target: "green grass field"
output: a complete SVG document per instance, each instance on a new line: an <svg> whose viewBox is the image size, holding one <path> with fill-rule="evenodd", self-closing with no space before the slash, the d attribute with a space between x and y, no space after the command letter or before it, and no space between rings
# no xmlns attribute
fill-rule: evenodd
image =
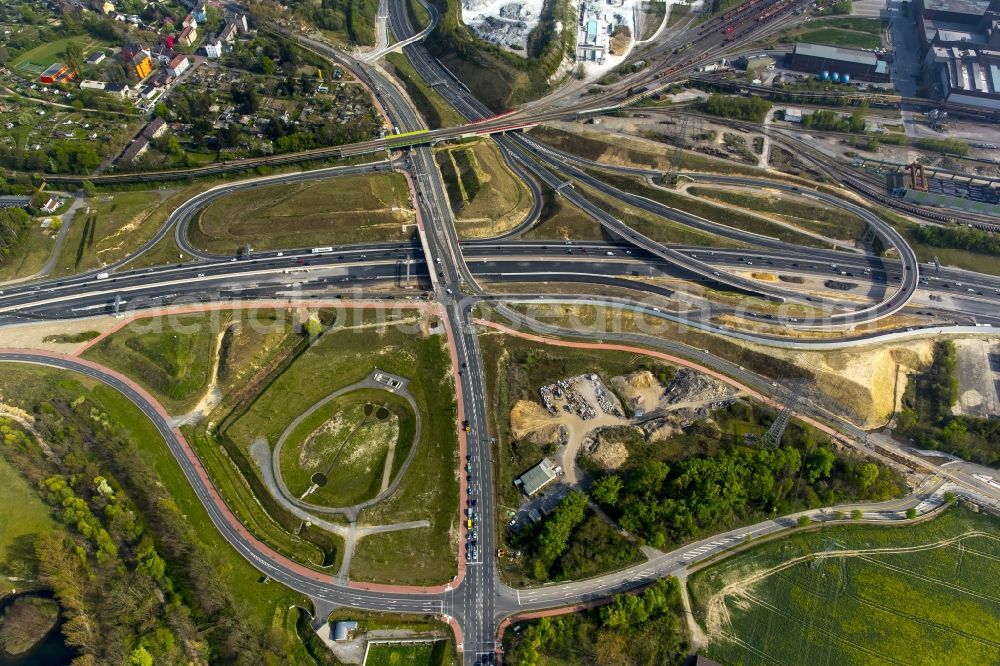
<svg viewBox="0 0 1000 666"><path fill-rule="evenodd" d="M544 202L539 222L522 236L526 239L541 240L599 240L604 238L603 230L595 220L576 207L567 203L553 192L543 192Z"/></svg>
<svg viewBox="0 0 1000 666"><path fill-rule="evenodd" d="M55 246L54 235L46 235L42 229L38 220L32 220L13 254L4 258L0 263L0 281L10 280L30 276L41 270L51 255Z"/></svg>
<svg viewBox="0 0 1000 666"><path fill-rule="evenodd" d="M831 16L812 20L807 23L778 32L755 43L760 46L801 42L856 48L873 49L882 46L883 23L880 19L849 16Z"/></svg>
<svg viewBox="0 0 1000 666"><path fill-rule="evenodd" d="M463 124L464 120L444 99L419 76L405 55L401 53L390 53L385 58L404 87L414 105L427 124L428 129L437 129L443 127L449 127Z"/></svg>
<svg viewBox="0 0 1000 666"><path fill-rule="evenodd" d="M355 176L287 185L271 185L259 188L250 195L240 193L224 196L209 205L189 228L189 236L194 245L213 252L234 253L249 242L256 249L282 249L334 244L409 239L413 233L412 228L403 226L414 223L414 215L409 206L409 191L403 177L398 174L375 173L371 175Z"/></svg>
<svg viewBox="0 0 1000 666"><path fill-rule="evenodd" d="M84 54L88 55L99 47L106 46L106 43L84 36L75 36L55 40L44 43L20 55L9 64L10 68L26 76L36 76L62 57L69 42L75 42L79 44Z"/></svg>
<svg viewBox="0 0 1000 666"><path fill-rule="evenodd" d="M651 145L647 142L638 143L623 141L621 136L610 133L589 130L577 133L545 126L531 129L531 137L559 149L597 162L667 171L672 170L672 159L675 149L674 133L652 137L663 145ZM728 174L763 176L764 172L757 168L684 150L682 154L681 170Z"/></svg>
<svg viewBox="0 0 1000 666"><path fill-rule="evenodd" d="M211 365L218 331L204 315L195 314L177 317L172 323L164 319L138 321L104 339L84 353L87 358L117 369L134 378L153 393L171 413L181 414L199 400L210 377ZM155 330L143 332L147 327Z"/></svg>
<svg viewBox="0 0 1000 666"><path fill-rule="evenodd" d="M447 645L443 640L432 643L406 644L393 645L389 644L374 644L369 647L364 666L436 666L449 662L443 660L447 655L445 649Z"/></svg>
<svg viewBox="0 0 1000 666"><path fill-rule="evenodd" d="M731 206L717 205L695 197L690 197L662 188L653 188L636 179L620 176L602 175L605 182L627 192L646 197L668 206L726 226L810 247L827 247L828 244L782 225L777 224L750 212L736 210ZM737 241L727 241L716 238L711 244L737 244Z"/></svg>
<svg viewBox="0 0 1000 666"><path fill-rule="evenodd" d="M91 199L75 213L65 237L54 271L57 275L93 269L126 255L155 233L161 221L156 214L157 208L166 193L155 191L125 191L127 192L102 193Z"/></svg>
<svg viewBox="0 0 1000 666"><path fill-rule="evenodd" d="M632 228L652 239L664 243L689 244L718 247L741 247L741 243L709 233L698 230L631 206L579 184L576 189L587 198L606 211L610 212ZM664 191L665 198L678 196ZM648 188L641 189L651 194L653 191ZM691 201L695 204L699 203L695 200ZM626 182L631 179L621 179Z"/></svg>
<svg viewBox="0 0 1000 666"><path fill-rule="evenodd" d="M412 442L415 422L408 403L390 392L366 389L350 393L326 404L301 423L291 434L281 452L282 475L291 493L299 498L313 485L315 473L323 474L325 484L303 498L310 503L334 507L349 506L376 496L380 492L386 459L390 448L394 450L393 468L398 469L408 453ZM378 421L378 410L366 417L365 409L368 405L387 408L385 417ZM389 479L394 478L390 469Z"/></svg>
<svg viewBox="0 0 1000 666"><path fill-rule="evenodd" d="M758 664L786 663L881 664L995 663L1000 646L1000 581L995 574L1000 552L999 521L957 508L932 521L907 527L863 526L837 527L795 535L754 548L694 574L689 580L697 618L705 625L710 639L707 655L723 663Z"/></svg>
<svg viewBox="0 0 1000 666"><path fill-rule="evenodd" d="M30 545L33 536L56 528L56 524L51 515L49 508L25 478L0 455L0 574L8 574L9 568L7 557L12 554L17 557L26 550L33 553ZM11 425L14 430L21 430L15 425ZM1 424L6 419L0 419Z"/></svg>
<svg viewBox="0 0 1000 666"><path fill-rule="evenodd" d="M864 32L859 32L851 30L845 30L834 28L822 28L804 32L798 37L798 41L819 44L864 49L871 49L880 47L882 43L881 37Z"/></svg>
<svg viewBox="0 0 1000 666"><path fill-rule="evenodd" d="M440 336L424 337L401 326L376 327L373 311L346 311L341 328L323 335L266 385L248 407L223 428L223 433L233 444L238 455L246 457L250 444L260 436L273 445L283 430L298 415L337 387L346 386L365 378L375 367L411 379L410 389L425 421L419 451L397 490L389 499L362 512L360 522L370 524L429 519L432 527L362 539L353 558L351 579L426 584L443 582L453 577L457 563L451 532L458 515L457 449L453 382L448 372L450 360ZM413 328L419 316L405 311L398 315ZM402 541L392 549L382 548L382 542ZM238 493L238 478L227 483ZM206 453L214 447L204 442ZM254 466L244 468L257 473ZM233 467L228 462L219 467Z"/></svg>

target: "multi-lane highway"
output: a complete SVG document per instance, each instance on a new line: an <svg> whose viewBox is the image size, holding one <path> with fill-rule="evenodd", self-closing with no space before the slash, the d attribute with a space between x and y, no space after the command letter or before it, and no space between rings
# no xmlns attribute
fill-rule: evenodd
<svg viewBox="0 0 1000 666"><path fill-rule="evenodd" d="M686 281L830 308L809 322L764 311L739 314L790 327L839 325L880 319L899 312L923 293L943 298L921 307L929 324L1000 323L1000 279L946 269L923 275L911 249L894 230L862 207L821 191L807 195L861 215L896 256L891 260L860 253L800 247L726 227L606 185L591 171L604 166L559 153L516 134L496 137L505 161L530 187L534 204L522 223L498 240L459 242L450 205L430 149L420 143L389 160L239 181L216 186L179 206L140 253L172 233L178 247L195 261L149 269L124 270L135 254L99 272L23 285L0 293L0 326L39 318L61 319L195 302L272 300L334 304L343 298L435 300L444 314L454 361L462 458L460 501L463 518L476 502L478 543L467 551L461 534L462 574L444 590L364 590L294 564L260 543L234 520L180 433L172 429L162 408L127 379L83 360L24 351L0 351L0 362L33 362L82 372L123 392L155 423L220 532L244 557L268 576L324 604L447 615L460 629L467 664L494 654L497 623L513 613L597 600L644 584L733 547L748 538L786 529L795 517L777 519L694 543L619 572L580 582L515 591L501 581L493 558L496 546L493 474L495 452L488 426L486 382L471 308L489 302L512 319L523 318L492 290L506 282L535 283L531 302L567 302L567 294L547 293L550 283L590 284L620 290L620 297L589 298L591 303L638 308L647 313L760 344L815 346L866 344L887 333L871 332L834 341L786 338L719 327L711 318L732 310L707 307L671 314L631 296L673 297ZM413 242L341 246L317 254L306 249L256 252L247 257L222 257L201 250L188 239L188 227L202 209L220 196L265 186L385 170L401 170L411 182L420 233ZM594 103L537 109L517 120L497 119L424 49L402 0L386 0L387 23L400 43L380 48L364 60L374 61L389 48L401 49L419 72L470 124L427 133L426 141L499 132L510 125L559 117ZM617 200L696 229L747 243L746 249L665 246L643 236L564 183L570 178ZM615 240L566 243L520 241L516 236L540 219L542 182L600 222ZM371 91L390 123L405 133L421 129L421 120L401 91L379 69L304 35L294 35L305 46L348 67ZM722 372L764 396L772 392L772 381L680 344L636 334L602 333L601 338L695 358L701 366ZM832 297L818 298L790 288L777 288L746 276L752 265L818 282L851 279L862 298L851 308ZM902 520L905 508L932 511L944 486L938 483L887 505L861 507L869 520ZM940 472L948 487L985 504L996 501L989 489L965 476ZM721 44L719 31L710 31L667 71L680 73ZM817 409L805 415L855 438L864 438L864 432ZM351 154L374 153L402 143L389 137L350 147ZM754 179L719 177L715 182L759 186ZM575 333L526 321L563 339ZM634 79L652 82L656 71ZM889 335L918 335L919 331L896 331ZM670 50L656 46L647 57Z"/></svg>

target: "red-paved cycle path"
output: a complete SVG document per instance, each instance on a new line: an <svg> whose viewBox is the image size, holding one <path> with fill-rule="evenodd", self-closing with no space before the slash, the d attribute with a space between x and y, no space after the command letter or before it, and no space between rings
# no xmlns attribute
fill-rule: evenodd
<svg viewBox="0 0 1000 666"><path fill-rule="evenodd" d="M251 305L226 303L193 305L142 312L121 320L113 327L69 354L34 349L0 348L1 353L27 354L70 361L106 374L129 386L151 406L165 423L173 418L156 399L139 384L119 372L79 356L84 351L108 336L134 322L155 317L213 311L328 307L348 309L371 309L382 306L392 310L415 310L437 315L445 330L454 374L459 366L453 333L438 304L395 302L390 306L383 303L318 299L306 301L286 301L282 300L256 301ZM242 538L271 561L312 580L335 587L334 578L302 566L270 548L250 533L231 511L216 489L200 460L178 428L171 430L185 456L190 462L207 489L213 502L225 519ZM459 552L457 575L447 584L435 586L414 586L351 582L349 588L403 594L440 594L461 584L465 575L465 563ZM461 384L455 374L455 387L458 406L455 427L459 435L460 460L464 459L466 448L466 436L459 424L465 419ZM464 477L456 471L460 480L460 498L466 493Z"/></svg>

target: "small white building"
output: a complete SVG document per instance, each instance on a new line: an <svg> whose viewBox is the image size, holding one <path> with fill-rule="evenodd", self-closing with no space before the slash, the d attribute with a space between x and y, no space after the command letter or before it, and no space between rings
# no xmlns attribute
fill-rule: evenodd
<svg viewBox="0 0 1000 666"><path fill-rule="evenodd" d="M80 82L80 89L98 90L102 91L106 89L107 83L102 81L88 80L84 80Z"/></svg>
<svg viewBox="0 0 1000 666"><path fill-rule="evenodd" d="M190 67L190 61L187 56L183 54L179 54L172 58L167 66L167 70L169 74L175 77L178 77Z"/></svg>

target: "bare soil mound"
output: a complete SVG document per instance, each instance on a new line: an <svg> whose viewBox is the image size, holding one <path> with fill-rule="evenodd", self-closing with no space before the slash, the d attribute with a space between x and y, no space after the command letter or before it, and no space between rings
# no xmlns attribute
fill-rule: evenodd
<svg viewBox="0 0 1000 666"><path fill-rule="evenodd" d="M529 441L542 444L560 440L560 426L549 412L536 402L525 400L518 400L511 411L510 419L512 434L515 439Z"/></svg>

